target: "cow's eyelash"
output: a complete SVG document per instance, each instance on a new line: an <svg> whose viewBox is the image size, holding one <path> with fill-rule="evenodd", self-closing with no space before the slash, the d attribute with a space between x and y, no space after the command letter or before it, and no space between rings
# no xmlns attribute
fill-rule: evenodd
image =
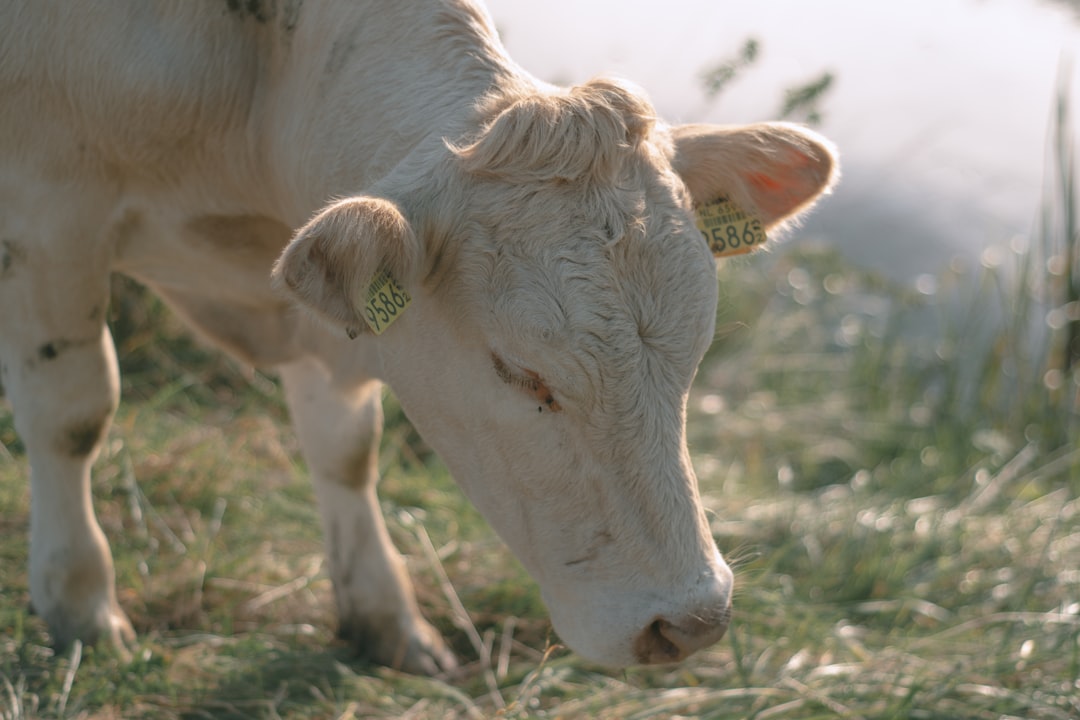
<svg viewBox="0 0 1080 720"><path fill-rule="evenodd" d="M545 406L550 410L554 412L561 410L561 406L555 399L551 391L539 376L539 375L531 371L526 371L525 376L514 373L498 355L492 353L492 359L495 372L502 381L529 394L542 404L539 408L541 412Z"/></svg>
<svg viewBox="0 0 1080 720"><path fill-rule="evenodd" d="M501 358L493 353L491 357L495 371L499 378L505 383L526 389L533 389L529 385L530 378L514 374Z"/></svg>

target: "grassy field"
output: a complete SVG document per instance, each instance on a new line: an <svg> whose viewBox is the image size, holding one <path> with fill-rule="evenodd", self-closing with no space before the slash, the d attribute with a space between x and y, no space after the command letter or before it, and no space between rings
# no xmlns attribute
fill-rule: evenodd
<svg viewBox="0 0 1080 720"><path fill-rule="evenodd" d="M611 673L587 664L557 644L534 584L473 510L388 397L381 494L392 535L409 560L423 610L454 644L464 667L456 677L421 679L366 664L335 640L332 602L311 491L274 381L193 345L158 304L123 283L114 298L114 328L124 359L124 403L96 469L95 504L116 556L121 601L141 635L131 662L85 646L54 655L40 620L27 614L28 493L24 460L9 413L0 409L0 719L59 718L765 718L1063 719L1080 717L1080 378L1065 348L1080 319L1074 264L1060 262L1079 244L1071 185L1061 202L1050 202L1031 247L1006 248L903 288L848 265L836 255L803 247L724 266L718 339L700 373L690 408L691 447L718 544L736 568L738 587L731 630L720 644L677 667Z"/></svg>

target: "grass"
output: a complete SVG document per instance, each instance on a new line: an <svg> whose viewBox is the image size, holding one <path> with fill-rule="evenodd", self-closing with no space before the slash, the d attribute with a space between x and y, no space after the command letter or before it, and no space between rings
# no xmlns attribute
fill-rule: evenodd
<svg viewBox="0 0 1080 720"><path fill-rule="evenodd" d="M333 638L333 609L311 490L273 380L199 348L145 294L124 285L114 301L114 326L124 359L124 403L95 472L95 505L116 557L122 603L140 633L140 647L130 663L90 646L53 654L40 619L27 615L27 477L10 415L0 414L0 718L675 718L791 718L1060 719L1080 717L1080 375L1065 359L1077 271L1055 260L1076 249L1075 196L1067 182L1053 184L1035 242L965 271L959 265L906 289L846 263L834 253L803 248L723 268L721 331L691 397L690 440L714 534L739 577L735 617L724 641L679 667L608 672L589 665L556 644L535 586L465 500L389 398L380 491L392 535L409 560L423 610L450 640L465 665L459 677L424 680L366 664ZM456 596L468 615L452 610Z"/></svg>

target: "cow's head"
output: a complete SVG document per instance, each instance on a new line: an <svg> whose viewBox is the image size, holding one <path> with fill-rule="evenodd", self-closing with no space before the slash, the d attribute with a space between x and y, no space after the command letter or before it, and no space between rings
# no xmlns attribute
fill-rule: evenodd
<svg viewBox="0 0 1080 720"><path fill-rule="evenodd" d="M482 107L480 129L401 172L373 193L332 204L300 230L276 268L279 283L318 314L352 334L368 332L366 296L374 274L386 270L412 298L407 308L373 314L375 323L395 318L376 339L384 374L412 421L447 464L459 484L538 582L558 633L586 658L616 666L677 660L721 637L728 622L733 577L710 536L685 438L685 409L690 384L713 335L717 296L714 258L695 223L695 206L725 196L773 233L827 190L836 173L830 145L809 131L785 124L663 127L640 96L611 81L595 81L563 93L520 92L493 98ZM381 288L390 301L404 297L393 285Z"/></svg>

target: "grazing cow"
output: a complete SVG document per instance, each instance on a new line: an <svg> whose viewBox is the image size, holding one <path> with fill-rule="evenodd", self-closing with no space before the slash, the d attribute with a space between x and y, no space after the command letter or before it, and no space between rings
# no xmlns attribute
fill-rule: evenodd
<svg viewBox="0 0 1080 720"><path fill-rule="evenodd" d="M0 7L0 371L31 468L30 601L60 645L76 638L125 646L134 634L116 596L111 553L90 504L90 469L118 404L118 363L105 319L110 271L143 281L195 328L239 359L278 370L316 490L342 632L379 662L433 674L455 665L440 636L420 615L402 559L390 543L375 495L383 381L465 491L538 582L558 634L583 656L611 666L676 661L720 638L729 619L732 576L710 536L685 441L685 405L690 382L713 334L717 292L714 257L696 226L695 208L713 207L712 245L760 241L813 203L835 180L835 158L826 141L787 123L729 127L664 125L640 93L609 79L564 89L537 82L507 58L487 15L469 0L183 0L9 0Z"/></svg>

